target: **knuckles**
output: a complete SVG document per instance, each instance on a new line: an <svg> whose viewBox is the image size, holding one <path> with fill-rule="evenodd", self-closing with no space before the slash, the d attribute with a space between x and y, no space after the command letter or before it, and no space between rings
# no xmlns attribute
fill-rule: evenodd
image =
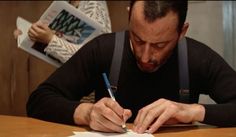
<svg viewBox="0 0 236 137"><path fill-rule="evenodd" d="M153 109L152 109L148 111L148 113L147 117L151 117L156 116L156 111Z"/></svg>
<svg viewBox="0 0 236 137"><path fill-rule="evenodd" d="M157 101L162 102L168 101L166 100L167 99L161 98Z"/></svg>
<svg viewBox="0 0 236 137"><path fill-rule="evenodd" d="M112 111L109 109L102 109L102 113L105 117L106 116L112 115Z"/></svg>

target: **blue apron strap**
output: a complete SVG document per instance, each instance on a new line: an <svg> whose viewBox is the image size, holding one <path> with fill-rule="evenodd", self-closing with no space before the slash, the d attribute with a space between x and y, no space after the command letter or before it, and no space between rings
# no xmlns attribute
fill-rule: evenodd
<svg viewBox="0 0 236 137"><path fill-rule="evenodd" d="M109 79L111 83L111 86L114 92L115 90L116 92L118 84L119 76L121 65L123 53L124 42L125 38L125 31L120 31L122 32L116 32L115 37L115 45L113 54L112 63L110 69Z"/></svg>
<svg viewBox="0 0 236 137"><path fill-rule="evenodd" d="M178 46L178 53L179 69L179 84L180 82L179 91L179 101L185 103L189 103L190 101L189 84L189 77L188 60L187 43L187 41L185 37L180 40L179 39Z"/></svg>

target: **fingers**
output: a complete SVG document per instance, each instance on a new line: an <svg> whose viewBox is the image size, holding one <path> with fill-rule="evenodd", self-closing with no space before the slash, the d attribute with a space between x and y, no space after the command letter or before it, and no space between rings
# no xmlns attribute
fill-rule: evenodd
<svg viewBox="0 0 236 137"><path fill-rule="evenodd" d="M131 110L127 109L124 110L123 119L125 123L132 115L132 114Z"/></svg>
<svg viewBox="0 0 236 137"><path fill-rule="evenodd" d="M152 108L145 113L147 114L143 117L142 122L143 123L138 123L137 128L138 129L136 129L138 133L143 133L147 128L148 130L148 127L152 124L154 120L159 119L158 117L162 114L165 109L165 106L163 105L158 106L160 107Z"/></svg>
<svg viewBox="0 0 236 137"><path fill-rule="evenodd" d="M91 121L90 126L91 129L98 131L109 132L111 132L114 131L106 127L101 124L99 123L101 122L95 121Z"/></svg>
<svg viewBox="0 0 236 137"><path fill-rule="evenodd" d="M45 30L49 29L48 26L48 24L44 21L40 21L40 20L36 22L35 25L39 28L43 30Z"/></svg>
<svg viewBox="0 0 236 137"><path fill-rule="evenodd" d="M90 125L91 128L98 131L111 132L124 132L124 131L121 127L120 125L117 125L112 122L104 117L104 116L96 114L97 113L93 113L91 117L92 117L92 119Z"/></svg>
<svg viewBox="0 0 236 137"><path fill-rule="evenodd" d="M148 129L149 129L148 132L152 133L156 131L160 126L173 117L175 117L179 109L176 104L177 103L167 100L163 99L159 99L159 100L141 109L138 114L135 120L134 131L136 131L138 133L143 133Z"/></svg>
<svg viewBox="0 0 236 137"><path fill-rule="evenodd" d="M15 29L13 33L15 39L17 39L18 36L22 34L22 31L18 29Z"/></svg>
<svg viewBox="0 0 236 137"><path fill-rule="evenodd" d="M38 22L33 24L32 25L30 29L31 30L35 32L35 34L34 32L35 36L37 36L43 33L44 33L44 29L43 26L41 26Z"/></svg>
<svg viewBox="0 0 236 137"><path fill-rule="evenodd" d="M28 32L28 35L31 40L36 41L36 37L38 36L37 32L33 29L31 28L33 27L31 27Z"/></svg>
<svg viewBox="0 0 236 137"><path fill-rule="evenodd" d="M158 114L158 112L154 112L154 109L157 109L156 111L158 111L158 110L160 111L159 109L160 109L159 106L161 106L163 104L163 102L165 102L165 100L164 99L159 99L159 100L143 108L141 110L140 109L136 118L134 122L135 129L134 130L137 131L139 127L140 128L142 126L144 121L146 121L146 123L149 122L149 123L153 121L150 121L150 122L149 121L146 121L145 117L146 118L147 114L149 114L149 116L148 117L153 117L155 113L155 117L159 116L157 114ZM154 118L151 119L149 118L150 120L154 120ZM149 112L151 112L151 114ZM150 115L152 115L150 116ZM159 108L159 109L158 109ZM146 127L146 126L145 127Z"/></svg>
<svg viewBox="0 0 236 137"><path fill-rule="evenodd" d="M158 130L160 126L164 124L167 120L171 118L174 113L175 115L175 113L177 109L176 110L175 106L172 106L175 108L171 108L171 106L169 109L165 109L165 110L158 118L154 123L155 124L152 124L148 130L148 133L153 133Z"/></svg>
<svg viewBox="0 0 236 137"><path fill-rule="evenodd" d="M119 132L124 132L124 131L121 126L124 122L124 118L125 120L125 121L132 115L131 111L127 109L123 109L116 101L114 101L110 98L103 98L95 104L94 105L90 115L90 127L95 130L110 132L112 131Z"/></svg>
<svg viewBox="0 0 236 137"><path fill-rule="evenodd" d="M107 120L107 119L103 117L99 123L111 131L120 132L124 132L124 131L120 125L117 125L112 122L113 121Z"/></svg>
<svg viewBox="0 0 236 137"><path fill-rule="evenodd" d="M41 34L43 30L40 29L37 25L37 23L36 23L32 24L32 25L29 30L28 32L28 36L29 36L31 40L35 41L39 39L38 38L40 34L40 32Z"/></svg>
<svg viewBox="0 0 236 137"><path fill-rule="evenodd" d="M106 105L108 104L100 104L102 103L95 104L94 108L96 112L98 112L105 117L111 121L115 124L120 125L122 125L123 121L120 115L117 115L118 111L117 113L117 110L115 110L116 107L115 106L114 102L116 101L112 101L112 104L114 104L114 105L110 105L115 107L113 107L115 109L113 109L111 109L113 108L108 106Z"/></svg>
<svg viewBox="0 0 236 137"><path fill-rule="evenodd" d="M52 30L47 26L48 25L42 22L43 21L39 21L35 23L33 23L28 32L28 34L31 40L37 41L47 44L50 42L54 34Z"/></svg>
<svg viewBox="0 0 236 137"><path fill-rule="evenodd" d="M114 101L110 98L103 98L104 101L106 106L113 110L115 113L121 117L123 116L124 110L118 103L119 102Z"/></svg>

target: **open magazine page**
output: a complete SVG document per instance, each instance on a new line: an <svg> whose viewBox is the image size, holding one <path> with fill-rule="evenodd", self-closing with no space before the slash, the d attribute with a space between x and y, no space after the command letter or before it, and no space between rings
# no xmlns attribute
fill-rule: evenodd
<svg viewBox="0 0 236 137"><path fill-rule="evenodd" d="M19 28L22 32L22 34L18 36L17 43L18 43L18 47L31 54L45 61L50 64L52 64L52 65L57 67L61 66L61 63L51 57L47 56L46 53L42 52L39 51L31 47L36 43L31 40L30 39L28 36L28 31L32 24L26 20L20 17L17 17L17 25L16 23L18 30ZM38 45L39 47L43 45L40 45L42 44Z"/></svg>
<svg viewBox="0 0 236 137"><path fill-rule="evenodd" d="M65 1L54 1L48 8L40 18L43 22L47 23L52 30L55 30L56 35L61 38L69 42L76 44L76 46L82 46L92 39L100 34L102 29L102 26L91 19L78 10L67 2ZM39 58L57 67L59 67L61 64L58 60L48 55L47 56L44 50L47 46L47 45L37 42L32 42L29 38L27 34L28 31L31 25L32 24L22 18L18 18L17 21L17 25L18 29L22 30L23 34L24 35L20 36L18 41L19 43L19 47Z"/></svg>
<svg viewBox="0 0 236 137"><path fill-rule="evenodd" d="M99 35L102 29L102 26L91 19L82 12L81 12L74 7L68 3L64 1L54 1L44 13L41 17L40 19L49 24L49 27L54 30L55 30L58 36L63 38L70 42L75 43L73 44L83 45L98 35Z"/></svg>

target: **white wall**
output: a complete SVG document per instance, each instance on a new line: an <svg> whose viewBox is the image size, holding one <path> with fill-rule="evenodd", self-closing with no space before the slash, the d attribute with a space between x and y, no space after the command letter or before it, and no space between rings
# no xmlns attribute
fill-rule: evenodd
<svg viewBox="0 0 236 137"><path fill-rule="evenodd" d="M193 38L204 43L214 50L223 57L223 45L224 41L223 34L223 24L222 17L223 19L222 8L222 1L190 1L189 3L189 7L186 21L189 22L189 29L187 35L188 36ZM211 104L215 102L209 98L209 96L204 95L200 95L199 103L207 104Z"/></svg>
<svg viewBox="0 0 236 137"><path fill-rule="evenodd" d="M223 57L223 34L222 7L222 1L190 1L189 3L189 7L186 21L189 22L190 26L188 31L187 36L191 37L206 44L218 53Z"/></svg>

